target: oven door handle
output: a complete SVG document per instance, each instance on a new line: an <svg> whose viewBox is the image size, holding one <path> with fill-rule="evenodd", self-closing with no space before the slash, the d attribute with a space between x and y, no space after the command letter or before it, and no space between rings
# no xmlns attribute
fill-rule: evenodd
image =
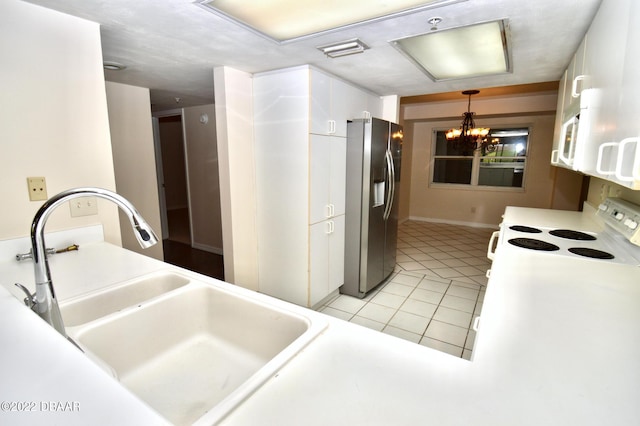
<svg viewBox="0 0 640 426"><path fill-rule="evenodd" d="M497 250L497 244L495 244L495 248L494 250L494 243L499 236L500 232L499 229L498 231L494 231L491 236L488 246L487 253L487 258L493 261L495 257L495 250L496 248Z"/></svg>

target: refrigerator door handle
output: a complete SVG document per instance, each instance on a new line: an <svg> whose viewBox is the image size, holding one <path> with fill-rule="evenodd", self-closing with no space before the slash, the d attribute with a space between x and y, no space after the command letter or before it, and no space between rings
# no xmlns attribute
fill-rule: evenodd
<svg viewBox="0 0 640 426"><path fill-rule="evenodd" d="M392 208L395 189L395 173L393 163L392 155L389 149L385 152L385 157L387 164L387 175L386 177L388 185L387 197L385 205L385 209L383 217L385 221L389 218Z"/></svg>

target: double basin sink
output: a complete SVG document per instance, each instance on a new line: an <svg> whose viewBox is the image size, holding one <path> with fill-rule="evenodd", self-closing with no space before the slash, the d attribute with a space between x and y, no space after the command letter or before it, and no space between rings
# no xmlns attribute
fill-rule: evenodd
<svg viewBox="0 0 640 426"><path fill-rule="evenodd" d="M326 327L326 322L300 314L297 310L288 310L287 304L226 285L214 285L180 272L164 271L112 286L85 296L64 301L60 307L68 334L87 355L127 388L173 424L214 424L277 373L280 368L300 351Z"/></svg>

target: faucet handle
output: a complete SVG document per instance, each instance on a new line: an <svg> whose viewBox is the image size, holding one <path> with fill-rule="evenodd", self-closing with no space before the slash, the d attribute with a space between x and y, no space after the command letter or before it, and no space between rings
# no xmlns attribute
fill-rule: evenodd
<svg viewBox="0 0 640 426"><path fill-rule="evenodd" d="M19 283L15 283L15 285L19 288L25 293L27 297L24 298L24 304L32 310L36 303L35 295L31 293L30 292L26 287Z"/></svg>

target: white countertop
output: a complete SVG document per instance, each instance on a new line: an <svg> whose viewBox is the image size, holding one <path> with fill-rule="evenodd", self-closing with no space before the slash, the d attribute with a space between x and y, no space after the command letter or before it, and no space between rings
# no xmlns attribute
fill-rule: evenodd
<svg viewBox="0 0 640 426"><path fill-rule="evenodd" d="M572 260L536 253L524 254L499 248L494 262L471 362L330 317L328 328L222 422L231 425L406 425L425 424L448 425L565 425L640 424L640 268ZM2 343L0 401L79 401L79 412L0 413L0 424L51 424L54 420L69 424L157 424L163 420L70 345L18 301L0 287L0 339ZM60 300L82 293L87 289L106 285L162 269L174 267L104 243L88 243L77 252L53 256L51 270ZM0 261L2 283L5 288L20 279L29 286L32 272L21 265ZM535 217L538 225L546 210L514 209L506 213ZM559 215L572 222L588 220L578 213ZM322 314L307 311L311 317Z"/></svg>

